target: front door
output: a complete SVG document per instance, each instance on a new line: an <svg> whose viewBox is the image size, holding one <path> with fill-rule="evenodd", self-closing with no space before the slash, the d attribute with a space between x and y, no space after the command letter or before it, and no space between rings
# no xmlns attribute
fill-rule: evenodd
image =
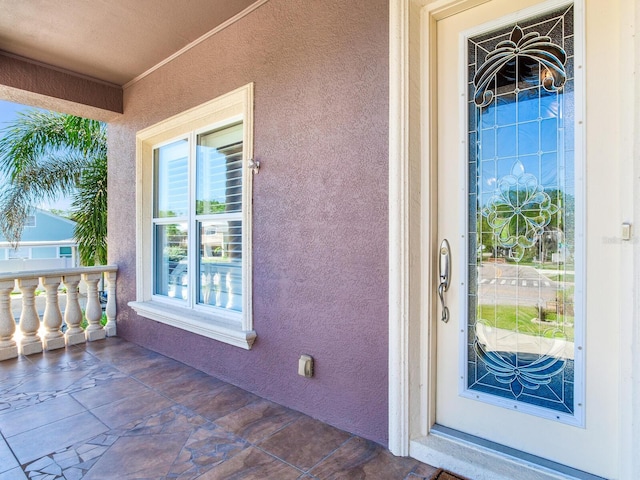
<svg viewBox="0 0 640 480"><path fill-rule="evenodd" d="M607 218L607 189L594 176L607 160L588 147L593 140L600 145L609 143L606 112L597 111L595 98L608 94L583 78L585 68L595 76L605 68L606 55L586 55L592 62L586 65L582 45L595 49L607 43L607 25L585 31L582 3L494 0L437 21L437 45L436 84L437 124L433 138L437 138L438 244L446 238L450 245L436 251L444 281L451 280L441 292L448 313L439 305L436 319L431 320L437 335L435 424L606 478L616 476L616 382L618 359L615 346L616 324L599 314L603 299L617 297L606 272L597 272L605 247L588 232ZM449 278L444 278L447 262L450 266Z"/></svg>

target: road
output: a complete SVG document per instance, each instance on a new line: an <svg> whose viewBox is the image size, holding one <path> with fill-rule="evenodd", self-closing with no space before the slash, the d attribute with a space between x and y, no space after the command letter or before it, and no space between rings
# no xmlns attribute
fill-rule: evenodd
<svg viewBox="0 0 640 480"><path fill-rule="evenodd" d="M536 305L542 302L544 304L550 301L555 301L558 291L562 290L563 284L550 279L534 267L509 264L499 264L485 263L478 267L478 301L482 304Z"/></svg>

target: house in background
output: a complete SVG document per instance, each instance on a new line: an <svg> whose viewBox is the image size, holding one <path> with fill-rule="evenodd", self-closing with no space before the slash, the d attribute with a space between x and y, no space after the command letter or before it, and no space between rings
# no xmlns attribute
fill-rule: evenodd
<svg viewBox="0 0 640 480"><path fill-rule="evenodd" d="M77 243L73 238L74 234L75 222L41 209L35 209L34 213L28 217L19 245L15 249L0 233L0 272L13 272L30 270L73 268L78 266Z"/></svg>
<svg viewBox="0 0 640 480"><path fill-rule="evenodd" d="M388 447L392 452L451 469L473 479L635 478L640 470L640 249L632 224L640 225L640 56L640 5L637 1L563 0L262 0L167 2L118 0L100 5L74 1L64 7L17 1L1 20L0 95L7 99L109 122L109 258L118 268L118 335L253 392ZM562 260L542 261L543 232L562 231ZM302 353L315 358L315 375L309 379L297 374Z"/></svg>

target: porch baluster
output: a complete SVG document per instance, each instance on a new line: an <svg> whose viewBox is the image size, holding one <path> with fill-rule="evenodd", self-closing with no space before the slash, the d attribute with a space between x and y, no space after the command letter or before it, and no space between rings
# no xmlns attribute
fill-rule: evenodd
<svg viewBox="0 0 640 480"><path fill-rule="evenodd" d="M67 298L64 317L67 328L65 335L66 345L73 345L86 342L84 330L80 327L82 320L82 313L78 297L78 287L80 280L80 275L68 275L61 278L67 290Z"/></svg>
<svg viewBox="0 0 640 480"><path fill-rule="evenodd" d="M88 324L85 330L86 341L91 341L103 339L106 337L106 332L100 323L102 315L102 310L100 304L97 285L101 278L101 273L95 273L91 274L82 274L82 278L86 285L87 289L87 304L85 314Z"/></svg>
<svg viewBox="0 0 640 480"><path fill-rule="evenodd" d="M35 306L35 290L39 283L38 278L31 278L27 279L18 279L17 284L22 293L22 310L19 323L20 329L22 336L19 342L19 350L22 355L29 355L41 352L43 349L41 339L38 333L40 326L40 319Z"/></svg>
<svg viewBox="0 0 640 480"><path fill-rule="evenodd" d="M117 271L105 272L105 275L108 283L107 286L107 303L105 312L107 317L107 323L105 327L107 337L108 336L116 336L116 283Z"/></svg>
<svg viewBox="0 0 640 480"><path fill-rule="evenodd" d="M62 314L59 306L58 297L58 290L61 280L59 275L54 277L40 277L40 280L46 291L46 303L43 318L43 322L45 329L43 344L45 350L52 350L65 347L65 340L61 331L62 319Z"/></svg>
<svg viewBox="0 0 640 480"><path fill-rule="evenodd" d="M0 282L0 361L18 357L18 349L15 341L13 338L16 328L16 324L11 309L11 305L10 294L13 290L15 286L15 280L4 280Z"/></svg>

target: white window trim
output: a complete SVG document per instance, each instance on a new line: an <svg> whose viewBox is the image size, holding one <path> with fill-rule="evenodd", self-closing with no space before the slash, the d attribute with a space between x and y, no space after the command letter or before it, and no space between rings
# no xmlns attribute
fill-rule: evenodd
<svg viewBox="0 0 640 480"><path fill-rule="evenodd" d="M253 82L236 90L160 122L137 133L136 138L136 301L128 303L137 313L147 318L210 338L249 350L257 336L253 328L252 303L252 233L251 229L252 207L252 170L245 165L253 156ZM243 174L243 289L242 293L243 311L241 321L233 321L231 316L216 315L198 308L193 309L162 301L153 295L153 260L151 255L152 235L152 191L153 187L152 154L153 148L163 142L209 126L240 119L244 122L243 146L243 159L245 166Z"/></svg>

